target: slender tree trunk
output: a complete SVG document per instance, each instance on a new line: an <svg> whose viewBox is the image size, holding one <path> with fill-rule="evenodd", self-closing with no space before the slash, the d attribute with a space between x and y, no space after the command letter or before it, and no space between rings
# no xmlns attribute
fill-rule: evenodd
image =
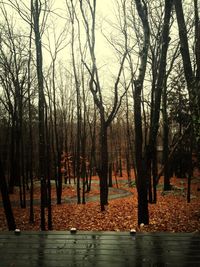
<svg viewBox="0 0 200 267"><path fill-rule="evenodd" d="M151 202L156 203L157 201L157 177L158 169L157 154L157 149L155 149L153 153L152 165L152 169L153 183L153 201Z"/></svg>
<svg viewBox="0 0 200 267"><path fill-rule="evenodd" d="M167 111L167 90L166 83L164 86L162 102L163 104L162 108L163 122L163 161L165 165L164 172L164 190L170 190L171 188L170 183L169 162L168 164L169 147L169 142L168 138L169 132L168 118Z"/></svg>
<svg viewBox="0 0 200 267"><path fill-rule="evenodd" d="M61 146L59 140L58 132L57 113L56 94L55 75L55 63L56 57L53 58L52 67L52 77L53 95L53 115L54 119L53 124L53 131L55 139L55 174L56 184L57 200L57 204L61 204L62 198L62 184L61 165Z"/></svg>
<svg viewBox="0 0 200 267"><path fill-rule="evenodd" d="M85 92L84 79L84 71L83 69L81 70L82 74L82 87L83 105L83 117L81 133L81 153L83 160L81 169L82 185L82 204L85 204L86 202L85 198L86 184L88 185L88 176L86 150L86 115L87 109ZM80 109L80 117L82 117L81 114L81 106Z"/></svg>
<svg viewBox="0 0 200 267"><path fill-rule="evenodd" d="M23 98L22 93L23 95L22 88L19 88L20 91L19 96L19 109L18 107L19 113L19 136L18 140L19 144L19 159L20 171L20 175L22 186L22 201L21 206L22 208L26 208L26 183L25 176L24 159L24 149L23 132L23 109L22 111L23 103Z"/></svg>
<svg viewBox="0 0 200 267"><path fill-rule="evenodd" d="M46 156L48 164L46 167L47 167L47 199L48 217L48 230L52 230L53 229L52 220L52 213L51 196L51 175L50 168L51 164L50 149L50 143L49 128L47 122L47 105L46 108L46 127L45 125L46 131L47 149L46 153L47 152Z"/></svg>
<svg viewBox="0 0 200 267"><path fill-rule="evenodd" d="M33 173L33 138L32 123L32 119L31 100L31 57L32 37L32 26L30 30L29 43L29 49L28 68L28 111L29 120L28 125L29 136L28 147L28 160L27 158L28 164L28 169L30 180L30 212L29 219L30 223L33 223L34 221L34 211L33 204L34 192ZM32 20L32 13L31 15L31 22Z"/></svg>
<svg viewBox="0 0 200 267"><path fill-rule="evenodd" d="M76 102L77 110L76 108L77 114L77 123L76 142L76 153L75 164L76 168L77 188L77 203L80 204L81 202L81 195L80 178L81 174L80 173L81 163L80 159L81 155L81 135L82 137L81 129L82 131L81 124L82 120L81 115L81 100L80 95L81 97L80 90L80 82L78 76L77 68L76 64L74 47L75 35L74 27L75 13L74 7L72 1L71 3L71 10L69 6L68 5L68 9L70 14L72 30L71 43L72 63L74 77L75 81L76 95Z"/></svg>
<svg viewBox="0 0 200 267"><path fill-rule="evenodd" d="M101 119L101 123L100 140L100 154L101 156L99 173L100 181L100 199L101 211L104 211L105 209L105 205L109 204L108 203L108 155L107 136L107 127L103 119Z"/></svg>
<svg viewBox="0 0 200 267"><path fill-rule="evenodd" d="M9 193L13 193L15 182L16 184L15 177L15 162L16 164L15 160L16 156L15 158L15 122L14 115L12 115L12 117L11 122L12 120L11 129L11 135L10 152L10 171L9 188Z"/></svg>
<svg viewBox="0 0 200 267"><path fill-rule="evenodd" d="M32 8L34 24L35 41L36 51L37 74L38 84L38 88L39 100L38 104L39 114L39 173L41 184L41 226L40 224L41 230L45 230L45 205L46 187L45 162L46 158L45 157L45 148L46 150L45 143L45 99L44 94L43 73L43 65L42 48L40 30L39 20L40 16L40 11L39 2L38 0L32 1Z"/></svg>
<svg viewBox="0 0 200 267"><path fill-rule="evenodd" d="M129 155L133 154L131 140L130 128L129 117L129 108L128 103L129 105L128 99L128 95L126 92L126 138L127 146L126 151L127 149L126 154L127 172L128 182L130 186L131 180L131 156Z"/></svg>
<svg viewBox="0 0 200 267"><path fill-rule="evenodd" d="M83 19L86 32L87 44L89 48L90 58L91 62L90 67L84 62L84 65L88 71L90 75L89 86L91 92L93 96L94 102L99 112L101 122L100 123L100 165L99 169L100 185L100 201L101 211L105 210L105 206L108 202L108 160L107 129L110 124L114 118L120 106L122 97L119 99L118 88L122 71L127 54L127 51L124 52L120 65L118 75L115 82L114 87L114 103L111 110L109 114L105 111L105 107L102 94L102 90L100 82L96 59L95 50L96 37L95 35L96 13L96 0L92 1L92 4L90 1L86 1L83 5L83 1L79 0L81 13ZM90 21L89 16L91 19L91 24ZM87 7L88 9L88 14L87 11Z"/></svg>
<svg viewBox="0 0 200 267"><path fill-rule="evenodd" d="M77 203L80 204L81 202L81 193L80 195L81 188L80 184L81 170L81 134L82 134L81 131L81 112L80 95L80 89L77 81L76 91L77 95L77 125L76 142L76 169L77 187Z"/></svg>
<svg viewBox="0 0 200 267"><path fill-rule="evenodd" d="M148 155L149 159L147 160L149 163L147 168L151 168L151 166L154 166L153 170L156 171L157 167L155 167L156 162L155 161L155 155L157 152L157 145L156 143L159 126L160 110L162 91L163 93L164 82L166 74L166 68L167 54L169 42L169 29L171 14L171 12L173 4L173 0L165 0L165 11L163 27L162 32L162 43L160 60L159 67L157 83L155 90L155 98L153 107L151 114L151 124L149 136ZM156 180L157 174L153 173L152 172L154 179L153 177L154 197L155 199L156 197ZM153 202L157 201L154 199ZM148 178L151 179L151 177Z"/></svg>

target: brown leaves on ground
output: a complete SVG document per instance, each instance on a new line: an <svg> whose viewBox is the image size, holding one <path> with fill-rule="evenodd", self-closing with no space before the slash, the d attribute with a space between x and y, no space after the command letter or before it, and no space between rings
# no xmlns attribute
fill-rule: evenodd
<svg viewBox="0 0 200 267"><path fill-rule="evenodd" d="M93 230L128 231L133 228L139 231L155 232L158 231L187 232L200 231L200 193L198 189L199 182L194 183L192 187L192 196L191 203L187 203L185 194L186 180L182 179L171 179L178 189L167 193L168 194L163 194L161 186L159 187L157 204L149 204L150 225L138 229L137 224L137 193L135 188L128 188L126 185L126 190L130 190L133 194L132 196L108 201L109 204L104 212L100 211L99 201L93 202L89 202L85 204L68 204L64 203L60 205L52 204L53 230L68 230L73 227L77 228L79 230L84 230L95 231ZM17 228L24 230L40 230L40 206L35 204L34 208L35 220L35 224L29 224L29 208L22 209L18 207L13 207L14 215L16 220ZM70 186L65 186L63 193L63 197L76 196L76 191L74 187ZM0 230L7 230L6 222L3 208L1 206L0 211ZM97 195L98 193L97 187L94 186L90 195ZM35 197L39 197L39 190L36 190ZM14 199L18 196L14 195L11 199ZM120 184L120 188L122 188L124 184ZM53 196L55 196L55 192L53 190Z"/></svg>

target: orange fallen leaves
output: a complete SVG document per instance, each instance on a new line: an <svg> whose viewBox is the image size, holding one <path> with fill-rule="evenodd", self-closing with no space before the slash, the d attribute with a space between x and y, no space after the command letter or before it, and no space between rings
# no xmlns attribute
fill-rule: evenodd
<svg viewBox="0 0 200 267"><path fill-rule="evenodd" d="M138 231L149 232L165 231L176 232L187 232L200 231L200 192L196 192L195 198L188 204L185 199L181 194L177 195L172 192L166 195L161 195L162 191L158 191L158 200L157 204L149 205L150 224L148 226L144 225L141 229L137 227L137 193L135 188L125 188L133 192L133 196L117 199L110 200L105 212L100 212L99 201L93 202L89 202L85 204L69 204L65 203L60 205L52 204L53 230L68 230L73 227L77 228L77 230L100 231L128 231L133 228ZM16 220L17 228L24 230L39 230L40 224L40 207L39 206L34 206L35 220L35 224L29 224L29 208L23 209L16 207L13 208L14 214ZM0 211L0 230L7 230L7 226L3 209L1 206ZM73 187L69 186L64 189L64 192L69 196L74 196L76 192ZM99 192L95 186L90 194L91 195L95 195Z"/></svg>

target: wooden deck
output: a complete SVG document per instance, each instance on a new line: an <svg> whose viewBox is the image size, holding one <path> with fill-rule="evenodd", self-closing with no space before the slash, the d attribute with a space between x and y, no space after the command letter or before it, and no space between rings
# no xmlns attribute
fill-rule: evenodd
<svg viewBox="0 0 200 267"><path fill-rule="evenodd" d="M79 232L72 234L68 231L53 231L49 232L22 232L18 235L13 232L0 232L0 267L27 267L67 267L72 266L76 267L83 266L107 267L142 266L153 266L158 267L169 266L182 267L187 266L192 267L196 267L200 266L200 234L196 233L145 233L138 233L134 236L127 232Z"/></svg>

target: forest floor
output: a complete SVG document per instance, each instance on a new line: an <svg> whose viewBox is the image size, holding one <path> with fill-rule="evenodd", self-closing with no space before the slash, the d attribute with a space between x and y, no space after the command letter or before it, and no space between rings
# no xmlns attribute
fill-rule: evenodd
<svg viewBox="0 0 200 267"><path fill-rule="evenodd" d="M191 185L191 202L187 204L187 180L183 178L171 178L171 183L173 186L173 190L163 192L163 182L161 178L157 188L157 204L149 204L150 225L137 228L137 192L135 187L129 187L125 173L122 177L117 177L118 187L113 179L113 187L109 189L109 204L104 212L100 212L98 177L92 177L92 183L91 192L86 194L86 204L76 204L76 185L72 184L63 184L62 204L58 205L56 203L55 185L52 186L52 206L53 230L68 230L73 227L79 230L100 231L128 231L131 229L144 232L158 232L162 231L179 232L189 232L200 231L200 172L195 170ZM10 195L17 228L24 230L40 230L40 191L39 182L37 181L34 187L34 216L35 222L32 224L29 223L29 201L27 201L27 208L22 210L19 206L19 191L16 187L14 194ZM7 230L7 226L1 196L0 197L0 231ZM27 200L29 193L27 192Z"/></svg>

